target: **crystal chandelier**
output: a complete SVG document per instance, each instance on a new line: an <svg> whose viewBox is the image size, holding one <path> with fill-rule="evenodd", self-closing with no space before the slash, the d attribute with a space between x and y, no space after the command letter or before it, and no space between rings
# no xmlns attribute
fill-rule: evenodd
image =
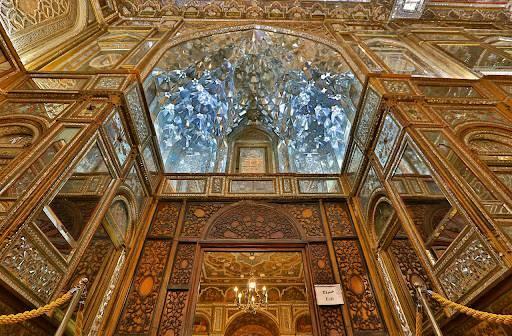
<svg viewBox="0 0 512 336"><path fill-rule="evenodd" d="M241 289L237 287L234 288L235 294L235 303L240 310L254 314L260 309L266 309L268 302L268 295L267 291L266 286L263 286L260 291L257 286L256 278L251 274L247 284L247 288Z"/></svg>

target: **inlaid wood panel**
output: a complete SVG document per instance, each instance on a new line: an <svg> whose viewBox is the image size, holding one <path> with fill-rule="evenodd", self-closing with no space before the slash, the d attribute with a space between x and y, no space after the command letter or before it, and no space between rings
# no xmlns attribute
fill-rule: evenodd
<svg viewBox="0 0 512 336"><path fill-rule="evenodd" d="M349 309L352 325L355 330L364 331L382 331L385 329L379 312L364 260L363 259L357 242L353 240L340 240L334 242L335 252L338 265L342 281L342 284Z"/></svg>
<svg viewBox="0 0 512 336"><path fill-rule="evenodd" d="M191 203L187 205L184 224L182 229L181 236L186 237L195 238L199 238L205 228L207 223L213 214L214 214L226 205L226 203L208 202L210 203Z"/></svg>
<svg viewBox="0 0 512 336"><path fill-rule="evenodd" d="M193 269L193 265L195 258L195 251L196 245L192 243L185 243L177 245L178 247L175 258L171 275L170 284L173 285L189 285L191 278Z"/></svg>
<svg viewBox="0 0 512 336"><path fill-rule="evenodd" d="M325 206L327 217L328 222L332 237L337 237L352 236L355 234L352 227L348 212L345 205L341 203L326 203Z"/></svg>
<svg viewBox="0 0 512 336"><path fill-rule="evenodd" d="M157 301L159 290L162 284L162 279L163 273L169 254L172 242L163 240L146 240L139 263L135 273L135 277L120 318L117 328L116 335L147 335L150 329L150 325L153 318L155 306Z"/></svg>
<svg viewBox="0 0 512 336"><path fill-rule="evenodd" d="M308 247L311 255L311 269L313 280L315 284L331 284L335 282L332 267L329 256L328 248L326 244L312 244Z"/></svg>
<svg viewBox="0 0 512 336"><path fill-rule="evenodd" d="M319 306L320 320L320 327L322 336L342 336L346 335L342 312L340 306Z"/></svg>
<svg viewBox="0 0 512 336"><path fill-rule="evenodd" d="M161 202L158 206L156 212L149 234L157 236L174 236L178 220L181 204L176 202Z"/></svg>
<svg viewBox="0 0 512 336"><path fill-rule="evenodd" d="M167 336L179 336L183 334L184 316L189 294L188 291L167 291L164 309L162 316L162 319L160 323L158 335Z"/></svg>
<svg viewBox="0 0 512 336"><path fill-rule="evenodd" d="M324 234L321 221L319 205L316 203L300 203L298 204L275 204L276 207L291 215L302 228L308 237L324 237Z"/></svg>

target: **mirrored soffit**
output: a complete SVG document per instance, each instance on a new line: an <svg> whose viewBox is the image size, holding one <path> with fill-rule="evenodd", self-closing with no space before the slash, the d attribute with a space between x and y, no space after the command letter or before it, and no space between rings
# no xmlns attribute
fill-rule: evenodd
<svg viewBox="0 0 512 336"><path fill-rule="evenodd" d="M166 172L175 173L193 173L226 172L232 136L252 127L262 129L273 139L272 147L276 154L278 172L317 173L340 173L350 131L361 89L361 85L338 52L323 44L304 38L286 34L255 29L246 30L204 37L185 42L168 50L160 60L145 83L147 93Z"/></svg>

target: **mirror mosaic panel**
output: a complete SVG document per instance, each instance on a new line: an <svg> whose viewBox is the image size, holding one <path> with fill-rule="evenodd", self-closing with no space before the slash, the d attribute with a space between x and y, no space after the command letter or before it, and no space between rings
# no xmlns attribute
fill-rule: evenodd
<svg viewBox="0 0 512 336"><path fill-rule="evenodd" d="M120 115L120 111L116 109L113 114L107 122L105 126L105 130L108 138L113 148L119 163L122 168L125 164L131 151L131 146L127 137L127 134L125 130L125 127Z"/></svg>
<svg viewBox="0 0 512 336"><path fill-rule="evenodd" d="M301 173L339 173L344 157L348 136L361 90L361 85L337 51L317 42L285 34L260 30L248 30L206 37L184 43L167 51L154 69L145 86L152 89L156 96L150 103L161 150L167 172L201 173L225 171L226 139L232 131L249 123L256 123L278 138L276 145L288 149L279 153L279 161L290 161L289 171Z"/></svg>

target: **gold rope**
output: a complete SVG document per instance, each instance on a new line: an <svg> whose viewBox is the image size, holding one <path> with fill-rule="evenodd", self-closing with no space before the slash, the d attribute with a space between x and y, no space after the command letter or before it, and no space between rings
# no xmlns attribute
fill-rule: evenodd
<svg viewBox="0 0 512 336"><path fill-rule="evenodd" d="M22 322L33 318L38 317L62 305L71 299L76 289L72 289L60 297L46 305L32 310L21 313L5 315L0 315L0 325L9 324L14 324Z"/></svg>
<svg viewBox="0 0 512 336"><path fill-rule="evenodd" d="M512 315L502 315L479 311L462 305L449 300L445 298L439 294L429 290L427 292L437 301L442 305L458 311L465 314L480 320L484 320L489 322L501 324L512 325Z"/></svg>
<svg viewBox="0 0 512 336"><path fill-rule="evenodd" d="M415 336L420 336L422 335L423 321L423 316L422 311L420 306L418 304L416 312L416 317Z"/></svg>

